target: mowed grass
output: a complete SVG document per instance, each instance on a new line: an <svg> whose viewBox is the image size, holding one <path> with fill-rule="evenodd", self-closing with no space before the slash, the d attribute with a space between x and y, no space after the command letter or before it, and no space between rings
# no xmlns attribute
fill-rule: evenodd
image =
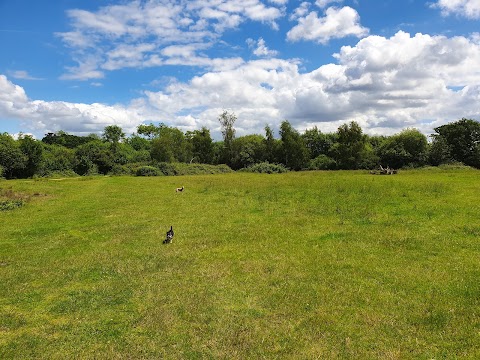
<svg viewBox="0 0 480 360"><path fill-rule="evenodd" d="M480 358L480 172L468 170L405 171L395 176L375 176L360 172L312 172L264 175L242 173L221 175L141 178L129 177L101 177L43 181L21 180L0 182L0 188L31 196L26 206L0 213L0 359L40 359L327 359L338 358L385 359ZM161 245L171 224L176 235L171 245ZM185 193L175 193L175 188L184 185Z"/></svg>

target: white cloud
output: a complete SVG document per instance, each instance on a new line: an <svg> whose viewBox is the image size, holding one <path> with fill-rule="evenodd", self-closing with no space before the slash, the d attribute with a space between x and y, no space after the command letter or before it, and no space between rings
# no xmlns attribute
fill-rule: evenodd
<svg viewBox="0 0 480 360"><path fill-rule="evenodd" d="M249 48L253 50L253 54L259 57L274 57L278 55L278 51L269 49L266 45L266 44L263 38L259 38L257 42L254 40L250 38L246 41Z"/></svg>
<svg viewBox="0 0 480 360"><path fill-rule="evenodd" d="M258 0L195 0L191 1L160 0L139 0L123 4L105 6L96 11L74 9L67 12L73 30L57 34L72 51L73 59L79 65L67 67L67 72L60 79L81 80L102 78L105 72L128 67L149 67L177 63L186 58L176 56L172 59L158 57L165 48L182 45L203 44L202 49L209 49L218 42L225 31L236 28L245 21L253 21L267 24L274 29L278 28L276 21L284 15L284 6L287 0L273 0L269 6ZM208 56L204 53L193 55L197 58ZM185 65L190 65L192 61L186 61ZM209 65L209 61L198 62Z"/></svg>
<svg viewBox="0 0 480 360"><path fill-rule="evenodd" d="M224 108L237 113L237 134L262 133L266 122L276 128L282 120L287 119L300 131L317 124L322 131L334 131L341 123L356 120L367 133L393 134L407 127L416 127L428 135L434 127L463 117L480 119L480 73L474 71L480 62L480 45L468 38L437 36L399 32L391 37L369 36L361 40L354 46L344 46L335 56L338 62L324 65L310 72L302 72L298 60L265 59L229 64L219 59L216 70L197 76L186 82L168 81L162 91L145 91L142 96L126 105L78 104L60 101L50 102L29 99L22 88L12 83L4 76L0 76L0 117L21 119L34 132L62 130L80 133L101 132L105 126L116 123L130 133L143 121L161 121L186 131L207 126L219 139L219 126L217 118Z"/></svg>
<svg viewBox="0 0 480 360"><path fill-rule="evenodd" d="M4 75L0 75L0 117L17 119L21 121L22 125L41 136L45 133L54 131L63 130L71 133L84 134L95 132L101 132L105 126L115 124L121 126L125 131L130 132L135 131L137 125L141 123L143 119L133 108L129 108L122 105L86 104L57 101L30 100L25 93L24 89L19 86L12 83Z"/></svg>
<svg viewBox="0 0 480 360"><path fill-rule="evenodd" d="M298 24L287 33L287 39L294 42L302 40L313 41L323 44L325 44L332 39L337 38L341 38L349 36L355 36L360 38L367 35L370 30L360 25L360 18L357 11L347 6L342 8L336 8L332 7L327 9L324 17L319 18L317 12L311 12L306 16L298 19Z"/></svg>
<svg viewBox="0 0 480 360"><path fill-rule="evenodd" d="M446 16L451 15L457 15L471 19L480 19L480 0L438 0L438 2L434 3L432 7L441 9L442 15Z"/></svg>
<svg viewBox="0 0 480 360"><path fill-rule="evenodd" d="M342 0L317 0L315 4L319 7L323 9L330 5L332 3L340 3L344 1Z"/></svg>
<svg viewBox="0 0 480 360"><path fill-rule="evenodd" d="M225 107L238 114L238 134L261 133L265 123L277 125L285 118L300 130L317 124L324 131L334 131L342 123L355 120L369 133L393 134L406 127L416 127L428 134L434 127L462 117L480 118L480 75L471 71L480 60L480 46L463 37L451 38L418 34L413 37L401 31L390 38L372 36L362 39L355 47L343 47L336 57L339 63L324 65L309 73L301 73L297 62L275 59L251 61L233 69L199 76L186 83L173 83L160 92L146 92L145 109L165 121L172 119L174 125L178 114L188 113L194 118L196 127L206 126L218 132L217 116ZM454 91L451 87L461 87L460 91Z"/></svg>
<svg viewBox="0 0 480 360"><path fill-rule="evenodd" d="M13 78L17 79L28 80L45 80L42 78L40 78L32 76L26 71L22 70L14 70L16 71L11 71L10 74Z"/></svg>
<svg viewBox="0 0 480 360"><path fill-rule="evenodd" d="M310 2L302 2L299 7L296 8L290 16L289 19L293 21L293 20L297 20L306 16L309 11L311 4Z"/></svg>

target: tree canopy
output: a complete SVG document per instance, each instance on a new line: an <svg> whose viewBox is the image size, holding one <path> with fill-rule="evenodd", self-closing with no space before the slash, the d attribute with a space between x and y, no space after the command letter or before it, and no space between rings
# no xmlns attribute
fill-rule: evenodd
<svg viewBox="0 0 480 360"><path fill-rule="evenodd" d="M136 169L173 162L211 164L227 164L235 170L259 164L277 164L292 170L316 169L321 170L350 169L372 169L381 165L395 168L424 166L428 164L434 166L455 161L480 169L480 123L474 120L462 119L436 128L429 144L426 136L416 129L405 129L391 136L368 136L356 121L344 124L333 133L324 133L316 127L300 132L286 119L281 123L277 139L271 126L265 125L265 135L255 134L236 137L235 123L237 116L225 110L218 118L224 139L214 142L207 127L196 130L184 132L177 128L161 124L139 125L136 133L126 136L120 126L114 125L105 127L102 137L92 134L85 136L72 135L62 131L47 134L40 142L29 136L21 136L17 139L6 133L0 134L0 176L8 179L47 175L58 172L80 174L122 174L135 173Z"/></svg>

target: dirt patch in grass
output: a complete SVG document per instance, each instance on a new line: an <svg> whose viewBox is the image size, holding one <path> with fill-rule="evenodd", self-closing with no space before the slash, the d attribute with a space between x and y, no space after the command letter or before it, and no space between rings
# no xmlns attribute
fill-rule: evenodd
<svg viewBox="0 0 480 360"><path fill-rule="evenodd" d="M0 188L0 211L4 211L13 210L17 208L21 207L28 203L32 197L42 197L47 195L36 192L32 194L23 193L14 191L10 188L11 189L6 189Z"/></svg>

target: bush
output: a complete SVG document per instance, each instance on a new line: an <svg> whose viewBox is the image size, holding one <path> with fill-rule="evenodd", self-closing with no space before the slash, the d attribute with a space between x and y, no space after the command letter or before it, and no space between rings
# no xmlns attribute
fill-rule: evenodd
<svg viewBox="0 0 480 360"><path fill-rule="evenodd" d="M12 210L16 208L20 207L24 205L24 201L22 200L0 200L0 211L5 211Z"/></svg>
<svg viewBox="0 0 480 360"><path fill-rule="evenodd" d="M116 176L127 175L135 176L137 172L137 170L141 167L147 166L148 163L144 162L137 162L135 163L128 163L123 165L117 164L114 165L108 174Z"/></svg>
<svg viewBox="0 0 480 360"><path fill-rule="evenodd" d="M151 166L140 166L136 171L136 176L158 176L163 174L155 167Z"/></svg>
<svg viewBox="0 0 480 360"><path fill-rule="evenodd" d="M156 166L163 174L167 176L186 175L196 175L217 174L233 172L231 168L224 164L220 165L201 164L195 163L171 163L161 162L156 164Z"/></svg>
<svg viewBox="0 0 480 360"><path fill-rule="evenodd" d="M177 175L177 171L175 165L172 163L162 162L160 162L156 164L156 167L164 174L162 175L171 176Z"/></svg>
<svg viewBox="0 0 480 360"><path fill-rule="evenodd" d="M322 154L311 160L309 164L309 170L335 170L337 165L335 160L323 154Z"/></svg>
<svg viewBox="0 0 480 360"><path fill-rule="evenodd" d="M262 173L271 174L280 173L284 173L288 172L288 170L284 165L280 164L274 164L267 162L261 162L263 163L258 163L243 169L240 170L242 171L256 173Z"/></svg>

